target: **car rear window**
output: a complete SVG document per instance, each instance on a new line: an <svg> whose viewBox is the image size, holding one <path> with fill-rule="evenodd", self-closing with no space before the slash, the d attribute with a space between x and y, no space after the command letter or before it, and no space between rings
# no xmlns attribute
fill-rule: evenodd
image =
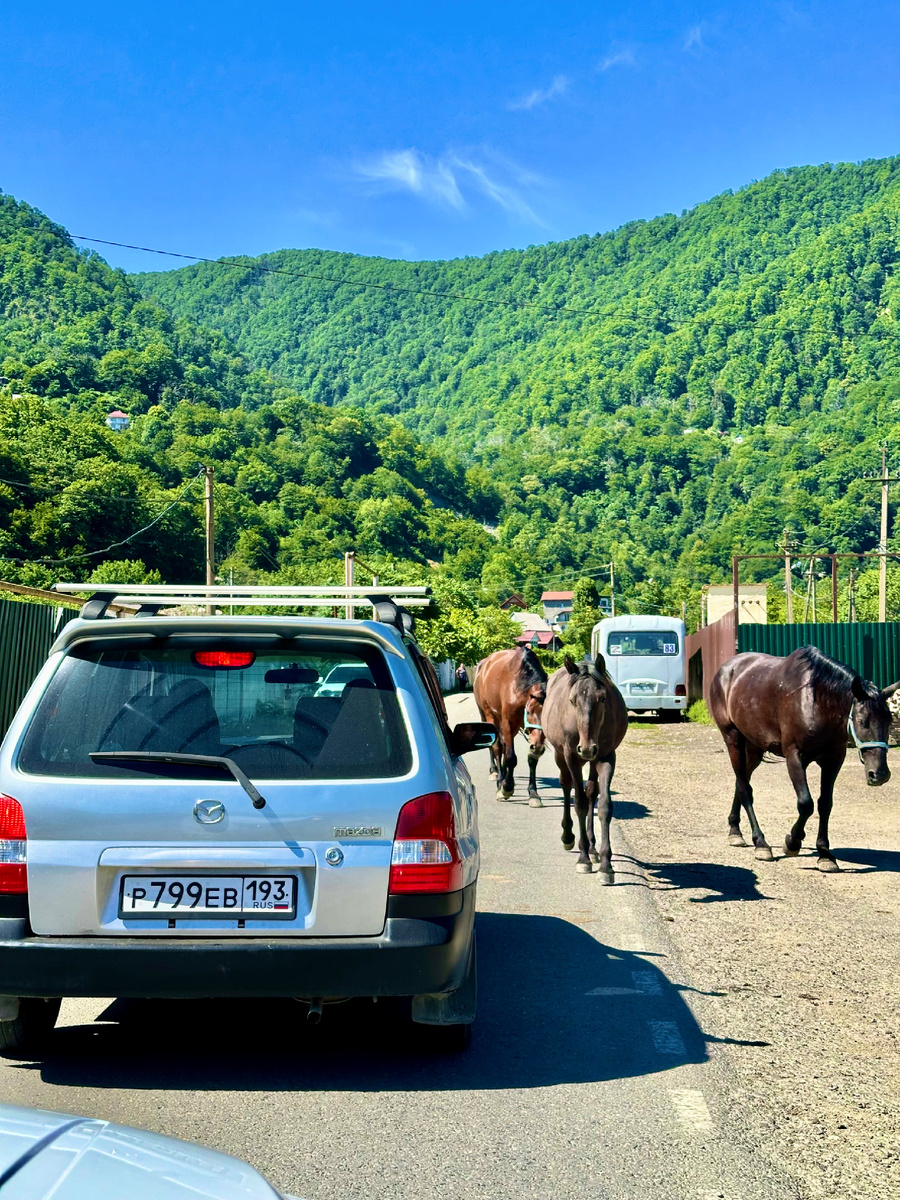
<svg viewBox="0 0 900 1200"><path fill-rule="evenodd" d="M231 757L250 778L362 779L407 775L412 765L411 747L390 674L381 652L374 645L301 641L178 638L78 643L63 660L32 717L18 757L18 769L30 774L121 778L135 770L91 761L91 751L146 751ZM197 777L192 767L148 770L164 777Z"/></svg>

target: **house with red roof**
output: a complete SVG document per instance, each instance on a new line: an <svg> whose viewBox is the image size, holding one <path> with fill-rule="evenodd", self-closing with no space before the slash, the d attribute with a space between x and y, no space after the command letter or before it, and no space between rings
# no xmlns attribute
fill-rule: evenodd
<svg viewBox="0 0 900 1200"><path fill-rule="evenodd" d="M547 622L560 631L564 631L571 617L574 595L573 591L544 591L541 597L541 603L543 607L544 616Z"/></svg>

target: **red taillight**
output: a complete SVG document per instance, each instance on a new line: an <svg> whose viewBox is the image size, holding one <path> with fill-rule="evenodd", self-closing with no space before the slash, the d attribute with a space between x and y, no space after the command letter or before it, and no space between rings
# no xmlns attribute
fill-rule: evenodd
<svg viewBox="0 0 900 1200"><path fill-rule="evenodd" d="M687 687L683 684L676 685L674 693L676 697L684 697L687 695L686 688Z"/></svg>
<svg viewBox="0 0 900 1200"><path fill-rule="evenodd" d="M453 892L463 887L462 863L456 832L452 797L444 791L425 795L406 803L400 812L393 845L389 890L391 894Z"/></svg>
<svg viewBox="0 0 900 1200"><path fill-rule="evenodd" d="M0 795L0 894L23 894L27 892L26 842L26 833L23 811L18 801L5 795Z"/></svg>
<svg viewBox="0 0 900 1200"><path fill-rule="evenodd" d="M196 665L206 668L231 669L237 669L249 667L255 660L255 653L250 651L198 651L193 653L193 659Z"/></svg>

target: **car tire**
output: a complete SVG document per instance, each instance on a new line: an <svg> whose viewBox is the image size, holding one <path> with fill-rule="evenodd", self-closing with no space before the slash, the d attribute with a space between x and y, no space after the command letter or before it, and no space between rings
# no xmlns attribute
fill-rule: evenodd
<svg viewBox="0 0 900 1200"><path fill-rule="evenodd" d="M47 999L28 997L20 999L18 1015L14 1020L0 1020L0 1056L13 1058L26 1057L42 1049L55 1026L61 1006L61 998Z"/></svg>

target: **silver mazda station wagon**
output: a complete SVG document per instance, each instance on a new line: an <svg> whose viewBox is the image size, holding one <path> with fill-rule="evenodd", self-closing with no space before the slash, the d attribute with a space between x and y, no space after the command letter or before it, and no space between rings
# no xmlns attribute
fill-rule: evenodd
<svg viewBox="0 0 900 1200"><path fill-rule="evenodd" d="M165 615L160 608L196 604L329 607L347 601L347 589L103 587L62 631L7 733L0 756L0 1052L27 1053L53 1028L62 997L297 997L315 1021L329 1001L351 997L410 997L412 1021L431 1027L430 1041L444 1049L464 1048L476 1013L474 915L479 849L475 793L461 754L493 742L493 726L459 725L451 731L433 668L416 644L407 605L426 603L425 589L367 589L356 607L371 605L374 620L287 616ZM111 619L106 612L113 601L136 606L136 615ZM339 664L344 682L336 695L320 692Z"/></svg>

